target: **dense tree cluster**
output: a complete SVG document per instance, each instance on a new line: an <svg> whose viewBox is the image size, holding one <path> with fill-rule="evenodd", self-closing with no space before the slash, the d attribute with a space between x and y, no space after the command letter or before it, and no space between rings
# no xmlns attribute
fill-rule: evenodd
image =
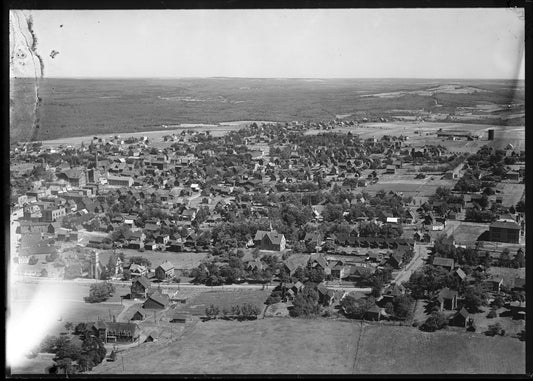
<svg viewBox="0 0 533 381"><path fill-rule="evenodd" d="M433 332L437 330L439 330L447 326L448 325L448 321L444 313L437 311L431 313L431 314L426 320L420 327L421 330L429 332Z"/></svg>
<svg viewBox="0 0 533 381"><path fill-rule="evenodd" d="M318 292L315 287L305 286L295 297L293 301L293 306L289 312L290 316L295 317L305 317L316 316L320 313L321 309L319 302L319 296Z"/></svg>
<svg viewBox="0 0 533 381"><path fill-rule="evenodd" d="M375 305L375 297L371 296L367 298L356 298L355 296L348 294L340 302L340 307L345 316L356 319L364 319L365 316L368 310Z"/></svg>
<svg viewBox="0 0 533 381"><path fill-rule="evenodd" d="M215 319L221 317L224 319L235 320L251 320L256 319L261 312L260 308L254 304L246 303L240 305L233 305L229 308L224 306L221 310L218 306L212 304L206 307L205 314L208 319Z"/></svg>
<svg viewBox="0 0 533 381"><path fill-rule="evenodd" d="M51 336L47 336L40 345L39 352L55 353L54 366L50 369L50 373L74 374L91 370L103 361L106 355L106 350L103 342L99 337L92 334L87 329L86 324L82 323L78 325L75 333L81 337L81 345L71 340L69 336L61 336L57 337Z"/></svg>
<svg viewBox="0 0 533 381"><path fill-rule="evenodd" d="M99 283L95 283L90 286L89 296L85 297L85 301L89 303L97 303L102 302L106 300L114 294L116 290L114 285L108 282L103 282Z"/></svg>

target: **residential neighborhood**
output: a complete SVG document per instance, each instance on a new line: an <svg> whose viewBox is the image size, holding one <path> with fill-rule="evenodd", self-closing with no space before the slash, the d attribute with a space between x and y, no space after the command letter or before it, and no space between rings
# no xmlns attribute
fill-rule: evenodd
<svg viewBox="0 0 533 381"><path fill-rule="evenodd" d="M480 309L497 301L500 308L507 305L513 318L525 319L525 307L518 314L515 304L524 302L525 215L523 198L513 201L501 196L499 186L523 186L524 174L512 179L502 176L524 161L524 152L494 150L487 144L471 155L447 152L446 143L419 145L407 135L362 139L355 133L336 133L333 129L346 126L345 122L335 121L324 123L253 124L216 138L207 132L186 130L154 140L116 136L108 140L97 137L77 147L59 147L53 150L39 143L19 144L11 151L12 196L11 207L13 238L12 272L23 279L38 277L66 280L84 278L119 284L131 283L131 291L120 299L132 305L117 317L96 322L94 328L105 342L138 342L144 331L154 332L144 321L187 321L208 313L197 309L187 310L188 297L180 297L176 287L238 285L271 289L260 305L264 316L292 316L340 313L349 318L373 321L410 321L428 331L442 328L432 320L444 317L443 323L474 330ZM419 185L435 191L397 191L379 183L393 177L398 184L418 174L434 178ZM181 261L184 254L193 260L187 266ZM451 170L459 176L446 176ZM348 123L356 130L357 122Z"/></svg>
<svg viewBox="0 0 533 381"><path fill-rule="evenodd" d="M6 376L15 377L51 375L68 378L101 375L296 375L370 375L380 377L419 375L531 375L526 358L526 244L527 240L524 48L524 8L435 8L267 9L95 10L9 9L9 138L5 141L9 164L9 191L4 200L9 216L7 269Z"/></svg>

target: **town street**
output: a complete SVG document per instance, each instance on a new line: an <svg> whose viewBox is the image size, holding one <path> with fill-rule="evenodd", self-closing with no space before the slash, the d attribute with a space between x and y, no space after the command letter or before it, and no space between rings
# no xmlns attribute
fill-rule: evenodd
<svg viewBox="0 0 533 381"><path fill-rule="evenodd" d="M428 256L428 247L431 245L421 245L415 243L414 250L415 254L409 264L402 269L396 277L391 283L401 284L409 280L410 276L414 272L423 265Z"/></svg>
<svg viewBox="0 0 533 381"><path fill-rule="evenodd" d="M232 291L240 289L247 289L251 290L256 289L271 289L277 286L277 281L270 284L246 284L248 283L214 286L208 286L200 284L180 283L154 283L154 285L161 285L161 288L170 290L189 289L194 289L218 291ZM27 276L17 279L13 284L15 289L18 282L23 283L47 283L64 284L65 286L77 284L91 284L97 282L104 282L93 279L79 278L71 280L46 278L44 277L34 277ZM370 292L372 288L361 288L335 285L326 283L326 286L334 290L343 290L349 292ZM109 282L116 285L130 285L132 280L126 281L110 280Z"/></svg>

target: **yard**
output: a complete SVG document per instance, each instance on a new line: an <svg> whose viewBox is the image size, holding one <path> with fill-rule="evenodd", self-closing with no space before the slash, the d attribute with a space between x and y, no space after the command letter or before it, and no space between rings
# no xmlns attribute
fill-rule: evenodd
<svg viewBox="0 0 533 381"><path fill-rule="evenodd" d="M487 315L491 308L489 307L481 307L482 312L470 315L474 320L477 332L482 333L488 330L488 326L493 324L500 323L502 327L505 331L507 335L511 336L516 334L520 332L525 326L525 320L515 320L510 316L505 316L505 312L508 311L506 308L501 308L497 310L498 314L504 312L504 317L500 316L493 318L487 318Z"/></svg>

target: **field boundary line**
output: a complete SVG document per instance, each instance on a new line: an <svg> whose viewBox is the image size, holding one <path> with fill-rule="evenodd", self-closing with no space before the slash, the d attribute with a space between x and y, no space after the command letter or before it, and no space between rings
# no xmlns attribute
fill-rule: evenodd
<svg viewBox="0 0 533 381"><path fill-rule="evenodd" d="M358 354L360 346L361 339L363 335L364 331L364 327L362 319L360 323L361 327L361 328L358 339L357 340L355 356L354 360L354 364L352 370L352 374L355 374L356 367L358 358Z"/></svg>

